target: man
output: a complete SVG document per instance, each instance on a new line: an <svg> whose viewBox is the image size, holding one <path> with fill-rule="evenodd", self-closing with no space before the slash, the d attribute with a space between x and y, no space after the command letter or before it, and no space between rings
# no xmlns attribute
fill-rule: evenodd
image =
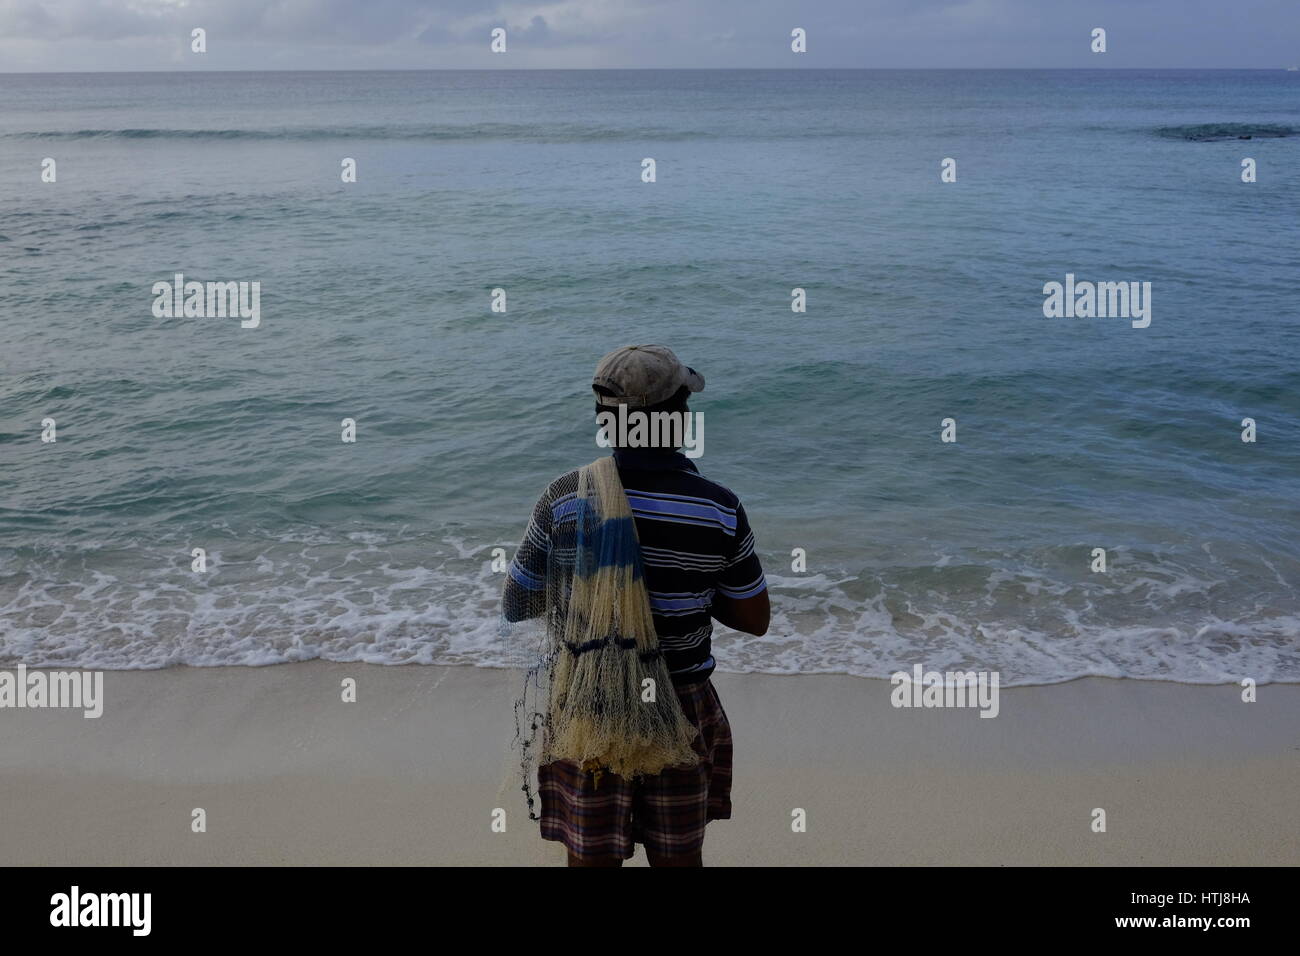
<svg viewBox="0 0 1300 956"><path fill-rule="evenodd" d="M538 768L542 838L566 844L570 866L619 866L642 843L652 866L701 866L704 831L709 820L731 817L732 742L729 723L710 678L715 665L711 650L712 620L760 637L768 630L770 611L766 583L743 506L731 491L703 477L690 460L678 451L685 426L666 445L633 447L627 436L606 429L641 550L636 587L643 578L658 646L682 712L695 734L692 746L699 762L629 779L573 760L553 760ZM621 418L674 416L679 424L687 422L689 394L703 390L704 379L661 345L617 348L599 361L592 381L601 425ZM570 524L567 540L571 548L577 471L554 480L536 505L529 528L511 566L503 602L510 620L543 615L548 560L567 520ZM664 433L651 427L643 436L652 441Z"/></svg>

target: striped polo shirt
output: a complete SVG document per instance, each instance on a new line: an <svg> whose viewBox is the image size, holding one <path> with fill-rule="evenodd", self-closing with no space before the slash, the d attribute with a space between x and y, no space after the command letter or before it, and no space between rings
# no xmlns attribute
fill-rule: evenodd
<svg viewBox="0 0 1300 956"><path fill-rule="evenodd" d="M695 681L707 677L715 667L711 651L712 620L709 612L716 593L741 600L764 592L766 583L744 508L732 491L703 477L689 459L679 453L645 449L616 449L614 455L635 522L642 553L643 570L655 627L669 672L678 680ZM553 481L536 504L528 530L510 566L511 583L525 590L538 591L544 587L552 528L572 514L576 470Z"/></svg>

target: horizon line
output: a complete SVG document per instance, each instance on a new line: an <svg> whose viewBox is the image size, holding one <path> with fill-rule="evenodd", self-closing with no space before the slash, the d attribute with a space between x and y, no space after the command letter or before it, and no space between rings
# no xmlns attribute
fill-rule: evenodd
<svg viewBox="0 0 1300 956"><path fill-rule="evenodd" d="M889 72L912 71L940 72L973 71L1080 72L1171 72L1175 71L1232 72L1297 72L1294 65L1266 67L1208 67L1194 66L1128 67L941 66L893 67L808 67L782 66L670 67L433 67L385 68L381 67L317 68L234 68L99 70L0 70L0 75L12 76L186 74L285 73L408 73L479 72L492 73L521 72L739 72L743 71L792 72Z"/></svg>

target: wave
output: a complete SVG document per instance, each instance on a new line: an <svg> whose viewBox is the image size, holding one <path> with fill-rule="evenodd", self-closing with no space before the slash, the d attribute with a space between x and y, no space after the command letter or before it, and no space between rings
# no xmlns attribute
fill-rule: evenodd
<svg viewBox="0 0 1300 956"><path fill-rule="evenodd" d="M197 535L209 546L207 573L190 571L190 536L159 542L0 551L0 667L23 661L30 666L150 669L177 666L252 666L308 660L518 667L522 648L498 628L502 574L493 571L493 544L427 534L396 537L364 530L345 534L305 527L272 540L235 538L213 527ZM834 571L804 576L769 572L775 614L771 630L761 639L719 628L713 643L723 671L783 674L836 673L882 678L921 661L928 669L997 670L1004 686L1056 683L1087 675L1193 683L1230 683L1248 675L1260 682L1300 682L1300 612L1293 587L1251 573L1258 588L1242 596L1240 568L1115 549L1124 584L1113 586L1053 568L1050 554L1016 559Z"/></svg>
<svg viewBox="0 0 1300 956"><path fill-rule="evenodd" d="M355 125L334 127L194 128L142 127L12 131L0 134L0 139L32 139L44 141L125 140L268 142L304 142L349 140L429 142L511 141L545 144L646 141L667 142L737 139L824 139L862 136L857 129L745 130L700 129L694 130L554 124L481 123L449 126ZM1245 139L1287 138L1300 134L1300 128L1274 123L1230 123L1222 122L1157 127L1149 131L1162 138L1193 142L1212 142ZM1115 131L1111 126L1094 126L1087 129L1096 132Z"/></svg>
<svg viewBox="0 0 1300 956"><path fill-rule="evenodd" d="M641 128L621 128L552 123L547 125L485 123L456 126L367 126L204 129L200 128L117 128L19 131L0 134L0 138L18 138L48 140L96 140L301 141L337 140L341 139L430 141L515 140L538 142L579 142L637 140L673 141L714 138L716 134L710 131L690 131Z"/></svg>
<svg viewBox="0 0 1300 956"><path fill-rule="evenodd" d="M1207 123L1159 127L1155 129L1155 134L1164 138L1201 142L1209 142L1239 139L1274 138L1286 138L1300 133L1300 129L1280 124Z"/></svg>
<svg viewBox="0 0 1300 956"><path fill-rule="evenodd" d="M67 141L90 140L155 140L196 141L300 142L350 140L432 142L509 141L540 143L652 142L657 143L714 140L790 140L860 138L865 134L858 128L828 127L800 129L755 129L751 127L724 129L695 129L597 126L559 123L534 124L482 123L444 126L382 125L355 125L332 127L223 128L175 128L149 127L11 131L0 134L0 139L25 139Z"/></svg>

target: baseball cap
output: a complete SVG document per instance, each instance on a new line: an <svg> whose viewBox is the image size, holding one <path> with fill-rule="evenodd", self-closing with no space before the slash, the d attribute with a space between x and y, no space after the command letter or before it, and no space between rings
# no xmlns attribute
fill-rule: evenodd
<svg viewBox="0 0 1300 956"><path fill-rule="evenodd" d="M592 380L598 404L613 406L624 404L637 408L656 405L669 399L684 385L692 392L702 391L705 385L704 378L693 369L683 365L668 347L660 345L623 346L607 354L598 363ZM596 386L608 390L611 394L603 394Z"/></svg>

